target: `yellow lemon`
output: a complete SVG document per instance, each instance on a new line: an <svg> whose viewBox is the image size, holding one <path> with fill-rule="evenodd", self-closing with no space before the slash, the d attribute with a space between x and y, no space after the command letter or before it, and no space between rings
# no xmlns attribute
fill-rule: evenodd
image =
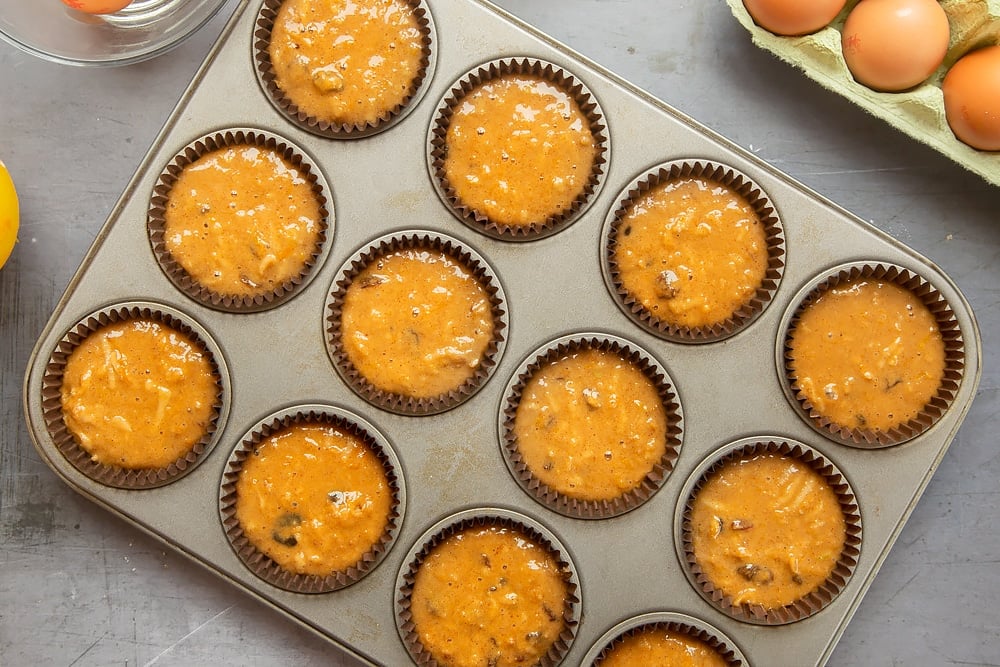
<svg viewBox="0 0 1000 667"><path fill-rule="evenodd" d="M9 257L16 241L19 224L19 209L17 196L13 182L3 162L0 160L0 268L4 265Z"/></svg>

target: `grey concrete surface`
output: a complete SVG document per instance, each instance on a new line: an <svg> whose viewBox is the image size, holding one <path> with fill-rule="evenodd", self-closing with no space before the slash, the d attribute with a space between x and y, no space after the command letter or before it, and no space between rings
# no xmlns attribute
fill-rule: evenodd
<svg viewBox="0 0 1000 667"><path fill-rule="evenodd" d="M75 494L44 465L32 446L22 416L22 378L33 343L128 180L224 23L221 16L174 52L149 62L119 69L82 69L46 63L0 42L0 155L13 174L22 202L22 230L13 257L0 276L0 665L350 665L331 647ZM1000 510L998 433L1000 429L1000 191L816 85L756 48L719 0L499 0L498 4L683 111L925 255L942 267L964 291L979 319L984 345L983 375L978 395L964 424L830 660L828 665L1000 665Z"/></svg>

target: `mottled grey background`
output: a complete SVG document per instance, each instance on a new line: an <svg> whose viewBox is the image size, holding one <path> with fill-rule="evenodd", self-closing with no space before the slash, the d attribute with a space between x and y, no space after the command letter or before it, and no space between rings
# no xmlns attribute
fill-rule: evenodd
<svg viewBox="0 0 1000 667"><path fill-rule="evenodd" d="M998 510L1000 382L1000 265L1000 190L827 92L755 47L720 0L499 0L498 4L688 114L932 259L957 282L972 304L982 329L984 357L981 387L967 419L831 659L829 665L1000 665L1000 514ZM221 16L177 50L154 61L119 69L83 69L44 63L0 42L0 155L13 173L23 206L20 241L0 280L0 665L201 665L222 662L253 665L348 665L328 645L184 560L69 490L40 460L26 435L20 387L32 345L117 198L223 25Z"/></svg>

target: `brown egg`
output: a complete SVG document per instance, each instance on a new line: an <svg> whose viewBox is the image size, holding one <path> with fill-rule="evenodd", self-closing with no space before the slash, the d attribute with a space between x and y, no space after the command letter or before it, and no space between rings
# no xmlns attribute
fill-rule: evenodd
<svg viewBox="0 0 1000 667"><path fill-rule="evenodd" d="M744 6L758 25L771 32L781 35L802 35L815 32L825 27L836 17L846 4L846 0L743 0Z"/></svg>
<svg viewBox="0 0 1000 667"><path fill-rule="evenodd" d="M974 148L990 151L1000 151L1000 45L980 49L966 54L955 63L944 78L942 85L947 120L956 137Z"/></svg>
<svg viewBox="0 0 1000 667"><path fill-rule="evenodd" d="M937 0L861 0L847 17L842 32L842 51L848 67L856 81L876 90L891 92L906 90L924 82L942 63L949 43L950 30L947 16Z"/></svg>
<svg viewBox="0 0 1000 667"><path fill-rule="evenodd" d="M130 4L134 0L62 0L63 3L72 8L86 13L95 14L107 14L117 12Z"/></svg>

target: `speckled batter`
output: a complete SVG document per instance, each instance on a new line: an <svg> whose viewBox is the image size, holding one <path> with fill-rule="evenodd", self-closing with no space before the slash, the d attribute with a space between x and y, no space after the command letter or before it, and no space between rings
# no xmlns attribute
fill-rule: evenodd
<svg viewBox="0 0 1000 667"><path fill-rule="evenodd" d="M871 280L857 280L826 291L803 311L791 334L789 362L796 379L795 387L803 393L818 413L842 427L884 431L915 418L937 393L945 371L945 347L934 316L913 293L896 284Z"/></svg>
<svg viewBox="0 0 1000 667"><path fill-rule="evenodd" d="M268 294L301 273L310 257L318 251L321 229L321 206L313 189L303 173L275 151L251 145L220 148L205 154L184 168L170 192L164 215L164 242L172 257L200 285L218 294L242 296Z"/></svg>
<svg viewBox="0 0 1000 667"><path fill-rule="evenodd" d="M495 223L516 227L545 222L549 217L564 214L583 192L590 178L598 150L589 122L572 95L540 77L510 74L483 83L465 95L455 107L447 130L444 172L459 201Z"/></svg>
<svg viewBox="0 0 1000 667"><path fill-rule="evenodd" d="M706 577L736 605L747 603L776 608L793 603L813 591L829 577L841 556L846 538L846 520L837 496L824 478L809 466L793 458L775 454L762 454L728 463L710 477L697 493L691 511L692 545L694 556Z"/></svg>
<svg viewBox="0 0 1000 667"><path fill-rule="evenodd" d="M105 326L89 334L72 352L66 362L61 390L62 411L65 424L80 446L98 463L132 469L164 468L189 452L208 430L219 398L218 379L203 348L187 334L153 320L136 319Z"/></svg>
<svg viewBox="0 0 1000 667"><path fill-rule="evenodd" d="M276 77L276 84L299 110L317 119L332 123L362 127L385 119L411 96L422 64L425 37L411 3L404 0L284 0L276 16L269 46L269 55Z"/></svg>
<svg viewBox="0 0 1000 667"><path fill-rule="evenodd" d="M375 260L355 277L344 296L341 323L341 339L345 353L356 370L372 385L384 391L414 398L434 398L459 388L476 373L493 338L494 326L490 297L478 278L463 264L447 254L435 250L408 249L393 252Z"/></svg>
<svg viewBox="0 0 1000 667"><path fill-rule="evenodd" d="M619 224L614 255L621 286L656 319L678 327L691 328L720 324L749 302L763 282L768 262L765 228L751 205L738 194L722 184L696 177L688 177L662 183L631 203Z"/></svg>
<svg viewBox="0 0 1000 667"><path fill-rule="evenodd" d="M728 663L718 652L705 642L680 632L651 626L632 632L627 636L616 641L613 646L597 664L598 667L727 667Z"/></svg>
<svg viewBox="0 0 1000 667"><path fill-rule="evenodd" d="M514 529L497 526L467 529L439 543L418 567L413 586L411 608L415 629L423 646L443 667L524 667L534 665L545 655L564 629L564 611L568 594L567 584L556 560L548 550Z"/></svg>
<svg viewBox="0 0 1000 667"><path fill-rule="evenodd" d="M237 482L236 517L251 544L287 570L298 574L324 576L352 567L378 542L387 525L392 502L392 491L382 462L359 438L331 425L319 424L300 424L287 427L261 442L244 463Z"/></svg>
<svg viewBox="0 0 1000 667"><path fill-rule="evenodd" d="M635 364L610 351L585 349L567 355L539 369L525 386L515 414L513 434L523 461L535 477L564 495L585 500L611 500L636 487L662 458L666 449L666 412L656 386Z"/></svg>

